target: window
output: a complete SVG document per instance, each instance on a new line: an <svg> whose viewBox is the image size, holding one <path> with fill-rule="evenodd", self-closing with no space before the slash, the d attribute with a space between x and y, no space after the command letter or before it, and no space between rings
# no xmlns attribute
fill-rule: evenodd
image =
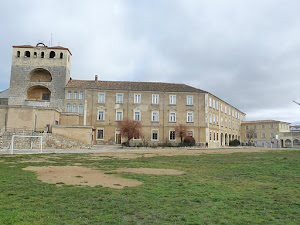
<svg viewBox="0 0 300 225"><path fill-rule="evenodd" d="M175 105L176 103L176 95L169 95L169 104Z"/></svg>
<svg viewBox="0 0 300 225"><path fill-rule="evenodd" d="M83 104L79 104L79 114L83 114Z"/></svg>
<svg viewBox="0 0 300 225"><path fill-rule="evenodd" d="M43 93L42 96L42 100L48 100L49 102L50 98L50 94L47 94Z"/></svg>
<svg viewBox="0 0 300 225"><path fill-rule="evenodd" d="M97 119L101 121L104 121L105 119L105 112L103 111L98 111L98 118Z"/></svg>
<svg viewBox="0 0 300 225"><path fill-rule="evenodd" d="M71 104L69 102L66 106L66 112L71 112Z"/></svg>
<svg viewBox="0 0 300 225"><path fill-rule="evenodd" d="M187 96L187 105L193 105L193 96Z"/></svg>
<svg viewBox="0 0 300 225"><path fill-rule="evenodd" d="M212 132L210 132L210 142L212 139Z"/></svg>
<svg viewBox="0 0 300 225"><path fill-rule="evenodd" d="M227 114L227 106L225 106L225 114Z"/></svg>
<svg viewBox="0 0 300 225"><path fill-rule="evenodd" d="M20 57L20 51L17 51L17 57Z"/></svg>
<svg viewBox="0 0 300 225"><path fill-rule="evenodd" d="M245 137L248 138L249 138L249 133L246 133Z"/></svg>
<svg viewBox="0 0 300 225"><path fill-rule="evenodd" d="M157 94L152 94L152 104L159 104L159 95Z"/></svg>
<svg viewBox="0 0 300 225"><path fill-rule="evenodd" d="M134 103L136 104L140 104L141 102L141 94L134 94Z"/></svg>
<svg viewBox="0 0 300 225"><path fill-rule="evenodd" d="M261 136L263 138L267 137L266 136L265 133L262 133Z"/></svg>
<svg viewBox="0 0 300 225"><path fill-rule="evenodd" d="M74 113L78 112L77 104L74 103L73 105L72 112Z"/></svg>
<svg viewBox="0 0 300 225"><path fill-rule="evenodd" d="M227 119L225 117L225 128L227 128Z"/></svg>
<svg viewBox="0 0 300 225"><path fill-rule="evenodd" d="M216 119L214 114L213 116L213 124L215 124L216 120L214 119Z"/></svg>
<svg viewBox="0 0 300 225"><path fill-rule="evenodd" d="M275 138L275 137L274 133L270 133L270 138Z"/></svg>
<svg viewBox="0 0 300 225"><path fill-rule="evenodd" d="M187 136L193 137L193 131L188 131L187 134Z"/></svg>
<svg viewBox="0 0 300 225"><path fill-rule="evenodd" d="M235 127L234 124L234 120L233 122L232 129L236 128Z"/></svg>
<svg viewBox="0 0 300 225"><path fill-rule="evenodd" d="M152 116L151 121L154 122L158 122L159 118L159 116L158 112L152 112Z"/></svg>
<svg viewBox="0 0 300 225"><path fill-rule="evenodd" d="M221 102L220 107L221 112L223 112L223 106Z"/></svg>
<svg viewBox="0 0 300 225"><path fill-rule="evenodd" d="M79 94L79 99L84 99L84 93L81 91Z"/></svg>
<svg viewBox="0 0 300 225"><path fill-rule="evenodd" d="M215 110L215 100L213 100L213 107Z"/></svg>
<svg viewBox="0 0 300 225"><path fill-rule="evenodd" d="M229 127L231 130L231 120L229 120Z"/></svg>
<svg viewBox="0 0 300 225"><path fill-rule="evenodd" d="M253 138L257 138L257 133L254 133L253 136Z"/></svg>
<svg viewBox="0 0 300 225"><path fill-rule="evenodd" d="M210 123L212 123L212 114L210 114Z"/></svg>
<svg viewBox="0 0 300 225"><path fill-rule="evenodd" d="M55 58L55 52L53 51L51 51L49 55L49 58Z"/></svg>
<svg viewBox="0 0 300 225"><path fill-rule="evenodd" d="M134 114L134 120L136 121L140 121L141 119L141 112L139 111L135 111Z"/></svg>
<svg viewBox="0 0 300 225"><path fill-rule="evenodd" d="M219 140L219 136L217 132L217 142Z"/></svg>
<svg viewBox="0 0 300 225"><path fill-rule="evenodd" d="M72 99L72 92L70 91L68 91L67 95L67 99Z"/></svg>
<svg viewBox="0 0 300 225"><path fill-rule="evenodd" d="M223 117L221 117L221 125L223 128Z"/></svg>
<svg viewBox="0 0 300 225"><path fill-rule="evenodd" d="M116 114L116 121L122 121L123 119L123 112L121 111L117 111Z"/></svg>
<svg viewBox="0 0 300 225"><path fill-rule="evenodd" d="M44 52L41 52L41 58L44 58Z"/></svg>
<svg viewBox="0 0 300 225"><path fill-rule="evenodd" d="M175 140L175 131L170 131L169 140Z"/></svg>
<svg viewBox="0 0 300 225"><path fill-rule="evenodd" d="M63 57L63 53L60 53L60 59L64 58Z"/></svg>
<svg viewBox="0 0 300 225"><path fill-rule="evenodd" d="M237 111L235 111L235 117L238 118L237 113Z"/></svg>
<svg viewBox="0 0 300 225"><path fill-rule="evenodd" d="M214 142L216 140L216 136L214 131Z"/></svg>
<svg viewBox="0 0 300 225"><path fill-rule="evenodd" d="M246 125L245 128L247 131L249 129L248 125Z"/></svg>
<svg viewBox="0 0 300 225"><path fill-rule="evenodd" d="M174 112L170 112L169 117L169 122L176 122L176 113Z"/></svg>
<svg viewBox="0 0 300 225"><path fill-rule="evenodd" d="M270 129L274 129L274 128L273 124L270 124Z"/></svg>
<svg viewBox="0 0 300 225"><path fill-rule="evenodd" d="M32 57L37 58L37 52L34 52L34 56Z"/></svg>
<svg viewBox="0 0 300 225"><path fill-rule="evenodd" d="M217 115L216 120L218 126L219 124L219 117Z"/></svg>
<svg viewBox="0 0 300 225"><path fill-rule="evenodd" d="M103 140L104 138L104 130L102 129L98 129L97 132L97 140Z"/></svg>
<svg viewBox="0 0 300 225"><path fill-rule="evenodd" d="M25 51L24 56L25 58L30 57L30 52L29 51Z"/></svg>
<svg viewBox="0 0 300 225"><path fill-rule="evenodd" d="M216 109L219 110L219 103L220 102L216 101Z"/></svg>
<svg viewBox="0 0 300 225"><path fill-rule="evenodd" d="M123 94L121 93L117 93L116 96L116 103L123 103Z"/></svg>
<svg viewBox="0 0 300 225"><path fill-rule="evenodd" d="M230 117L231 114L231 110L232 109L228 108L228 113Z"/></svg>
<svg viewBox="0 0 300 225"><path fill-rule="evenodd" d="M256 125L253 125L253 129L256 130Z"/></svg>
<svg viewBox="0 0 300 225"><path fill-rule="evenodd" d="M261 125L261 129L265 129L265 125ZM256 128L255 127L255 129L256 129Z"/></svg>
<svg viewBox="0 0 300 225"><path fill-rule="evenodd" d="M158 139L158 130L152 130L152 139L153 141L157 141Z"/></svg>
<svg viewBox="0 0 300 225"><path fill-rule="evenodd" d="M105 93L98 93L98 103L105 103Z"/></svg>
<svg viewBox="0 0 300 225"><path fill-rule="evenodd" d="M193 112L187 112L187 122L194 122L193 117Z"/></svg>
<svg viewBox="0 0 300 225"><path fill-rule="evenodd" d="M78 94L76 90L73 94L73 99L77 99L78 98Z"/></svg>
<svg viewBox="0 0 300 225"><path fill-rule="evenodd" d="M212 100L213 99L209 98L209 106L212 107Z"/></svg>

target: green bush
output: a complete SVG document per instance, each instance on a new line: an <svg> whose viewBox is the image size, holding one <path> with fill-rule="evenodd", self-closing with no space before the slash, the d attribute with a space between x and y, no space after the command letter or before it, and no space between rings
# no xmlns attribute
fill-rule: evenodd
<svg viewBox="0 0 300 225"><path fill-rule="evenodd" d="M240 146L240 141L236 139L234 140L229 141L229 146Z"/></svg>

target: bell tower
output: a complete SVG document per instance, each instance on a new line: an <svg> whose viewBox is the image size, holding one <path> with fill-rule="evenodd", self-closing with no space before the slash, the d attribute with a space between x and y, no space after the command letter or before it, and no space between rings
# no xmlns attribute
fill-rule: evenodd
<svg viewBox="0 0 300 225"><path fill-rule="evenodd" d="M9 106L23 106L46 107L55 108L63 111L64 104L65 92L64 90L67 83L70 79L70 69L71 57L72 55L68 48L60 47L62 46L49 47L42 43L39 43L35 46L27 45L13 46L13 51L10 84L10 94L8 102Z"/></svg>

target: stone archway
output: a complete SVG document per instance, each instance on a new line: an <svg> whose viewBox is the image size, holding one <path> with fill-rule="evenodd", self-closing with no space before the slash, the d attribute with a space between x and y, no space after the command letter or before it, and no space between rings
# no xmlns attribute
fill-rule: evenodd
<svg viewBox="0 0 300 225"><path fill-rule="evenodd" d="M225 146L228 145L228 136L226 132L225 135Z"/></svg>
<svg viewBox="0 0 300 225"><path fill-rule="evenodd" d="M41 68L37 68L33 70L32 70L29 75L29 80L33 82L50 82L52 81L52 77L49 71L45 69Z"/></svg>
<svg viewBox="0 0 300 225"><path fill-rule="evenodd" d="M38 86L33 86L28 89L27 92L27 96L26 100L37 101L50 101L51 95L51 91L47 88L43 86L37 85Z"/></svg>
<svg viewBox="0 0 300 225"><path fill-rule="evenodd" d="M223 133L221 133L220 138L220 143L222 147L224 144L224 137Z"/></svg>
<svg viewBox="0 0 300 225"><path fill-rule="evenodd" d="M285 142L285 147L292 147L292 141L290 139L286 139Z"/></svg>
<svg viewBox="0 0 300 225"><path fill-rule="evenodd" d="M300 141L298 139L294 139L293 142L293 147L300 147Z"/></svg>

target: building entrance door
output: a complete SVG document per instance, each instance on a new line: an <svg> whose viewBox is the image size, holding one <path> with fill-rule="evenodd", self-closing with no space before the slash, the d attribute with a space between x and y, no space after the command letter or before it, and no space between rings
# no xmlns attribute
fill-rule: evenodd
<svg viewBox="0 0 300 225"><path fill-rule="evenodd" d="M120 131L116 131L116 135L115 140L116 140L116 144L121 144L121 136Z"/></svg>

